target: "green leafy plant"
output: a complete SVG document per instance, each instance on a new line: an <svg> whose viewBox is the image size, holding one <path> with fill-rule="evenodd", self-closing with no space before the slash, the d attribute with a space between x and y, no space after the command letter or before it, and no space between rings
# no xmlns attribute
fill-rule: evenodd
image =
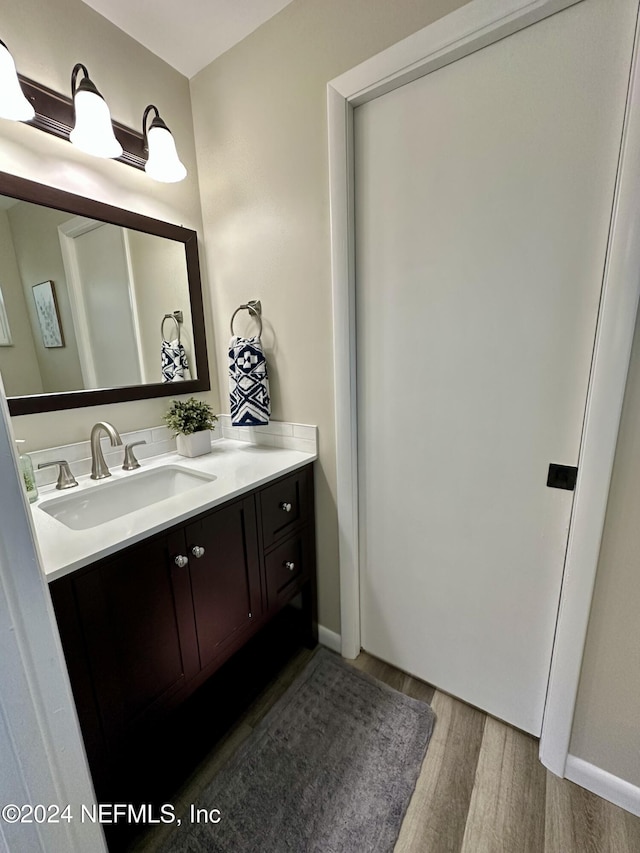
<svg viewBox="0 0 640 853"><path fill-rule="evenodd" d="M213 429L218 419L209 404L191 397L185 401L173 400L167 413L163 417L163 422L176 434L189 435L199 431Z"/></svg>

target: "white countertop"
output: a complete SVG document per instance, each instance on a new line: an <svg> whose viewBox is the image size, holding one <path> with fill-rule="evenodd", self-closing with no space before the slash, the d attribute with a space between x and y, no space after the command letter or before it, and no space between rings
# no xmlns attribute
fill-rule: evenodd
<svg viewBox="0 0 640 853"><path fill-rule="evenodd" d="M112 477L105 481L93 481L88 476L78 477L78 487L68 491L57 491L53 485L41 489L38 501L31 505L38 545L46 577L49 582L116 552L147 537L214 507L314 461L317 457L312 453L251 444L228 439L221 439L212 443L212 453L191 459L172 453L146 459L137 471L127 472L118 467L111 468ZM39 505L46 500L66 494L77 494L81 490L100 489L104 482L122 480L168 464L215 475L215 480L176 496L165 499L124 516L85 530L73 530L43 511Z"/></svg>

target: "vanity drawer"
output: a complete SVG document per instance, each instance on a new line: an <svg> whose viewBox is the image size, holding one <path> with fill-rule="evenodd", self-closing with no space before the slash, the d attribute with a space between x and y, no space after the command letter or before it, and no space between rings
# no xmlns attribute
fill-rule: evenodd
<svg viewBox="0 0 640 853"><path fill-rule="evenodd" d="M275 548L265 559L266 579L268 602L270 609L277 603L287 599L297 591L299 581L305 578L308 572L307 545L307 532L305 528Z"/></svg>
<svg viewBox="0 0 640 853"><path fill-rule="evenodd" d="M279 539L288 534L298 525L307 520L308 512L308 477L306 469L302 469L270 486L262 490L260 495L263 541L264 548L267 549Z"/></svg>

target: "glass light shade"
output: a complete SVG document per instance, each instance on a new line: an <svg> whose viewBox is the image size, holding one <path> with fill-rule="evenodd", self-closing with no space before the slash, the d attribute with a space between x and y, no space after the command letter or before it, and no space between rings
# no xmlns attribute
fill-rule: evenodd
<svg viewBox="0 0 640 853"><path fill-rule="evenodd" d="M75 126L71 132L69 138L72 143L81 150L96 157L111 158L116 158L122 155L123 151L122 147L114 135L109 108L103 98L94 92L78 88L74 97L75 113L76 117Z"/></svg>
<svg viewBox="0 0 640 853"><path fill-rule="evenodd" d="M147 133L148 155L145 170L149 176L160 182L170 183L182 181L187 176L187 170L178 157L174 139L171 133L166 127L152 125Z"/></svg>
<svg viewBox="0 0 640 853"><path fill-rule="evenodd" d="M35 112L33 106L27 99L22 91L13 58L4 44L0 41L0 117L17 121L29 121L35 117Z"/></svg>

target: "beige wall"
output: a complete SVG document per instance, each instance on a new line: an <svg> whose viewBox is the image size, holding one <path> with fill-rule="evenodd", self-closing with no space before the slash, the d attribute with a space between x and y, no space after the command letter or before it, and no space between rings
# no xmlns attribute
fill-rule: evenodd
<svg viewBox="0 0 640 853"><path fill-rule="evenodd" d="M640 787L640 432L640 321L637 322L608 504L607 513L588 631L570 748L570 753Z"/></svg>
<svg viewBox="0 0 640 853"><path fill-rule="evenodd" d="M263 300L264 342L267 350L274 418L319 425L320 460L316 470L320 622L331 630L340 631L336 508L335 503L335 449L326 112L326 85L329 80L459 6L459 0L297 0L193 78L191 84L206 245L219 355L229 336L228 322L238 304L254 298ZM226 387L225 360L219 356L220 388ZM222 393L223 411L229 411L226 395Z"/></svg>
<svg viewBox="0 0 640 853"><path fill-rule="evenodd" d="M0 347L0 371L7 394L38 394L43 390L38 361L33 343L28 312L16 258L10 225L6 211L0 209L0 289L2 293L13 345Z"/></svg>
<svg viewBox="0 0 640 853"><path fill-rule="evenodd" d="M38 360L44 393L79 389L83 387L83 382L64 267L57 227L71 218L67 213L27 203L21 202L9 209L8 214L18 266L31 325L31 334ZM39 327L32 291L32 286L47 280L52 280L55 291L64 343L63 347L49 348L45 347Z"/></svg>
<svg viewBox="0 0 640 853"><path fill-rule="evenodd" d="M13 54L20 72L58 91L69 92L71 68L77 60L86 63L92 78L109 103L114 119L138 129L146 104L155 103L175 135L180 155L190 174L184 182L170 186L151 181L145 173L110 160L102 161L76 151L69 143L19 123L0 121L0 162L4 171L197 230L201 234L201 215L188 80L79 0L13 0L2 7L2 37ZM98 419L109 419L122 431L159 423L167 404L165 399L160 399L15 418L14 429L28 440L30 449L87 438L92 424ZM215 386L216 373L210 302L204 297L211 370ZM215 389L204 395L218 410L218 395ZM203 278L206 289L206 268Z"/></svg>

